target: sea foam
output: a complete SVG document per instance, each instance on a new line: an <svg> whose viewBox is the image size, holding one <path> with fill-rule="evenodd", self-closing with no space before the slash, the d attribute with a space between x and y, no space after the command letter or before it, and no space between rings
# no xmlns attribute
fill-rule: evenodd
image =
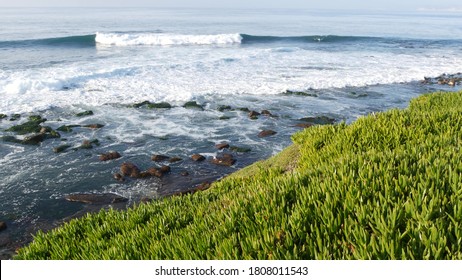
<svg viewBox="0 0 462 280"><path fill-rule="evenodd" d="M145 45L204 45L236 44L240 44L242 40L241 34L227 34L205 35L185 35L179 34L145 33L98 33L96 35L95 40L98 44L109 45L122 46Z"/></svg>

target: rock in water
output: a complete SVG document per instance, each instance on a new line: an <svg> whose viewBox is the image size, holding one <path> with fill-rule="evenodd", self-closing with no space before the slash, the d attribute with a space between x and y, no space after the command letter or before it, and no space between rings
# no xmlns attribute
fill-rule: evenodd
<svg viewBox="0 0 462 280"><path fill-rule="evenodd" d="M122 164L120 170L122 175L124 176L128 176L134 178L138 178L140 175L140 169L134 164L130 162L126 162Z"/></svg>
<svg viewBox="0 0 462 280"><path fill-rule="evenodd" d="M99 157L100 160L102 161L106 161L116 159L121 157L121 155L117 152L115 151L113 151L105 154L101 154Z"/></svg>
<svg viewBox="0 0 462 280"><path fill-rule="evenodd" d="M55 153L59 153L64 152L69 148L72 146L65 144L63 145L61 145L53 148L53 150Z"/></svg>
<svg viewBox="0 0 462 280"><path fill-rule="evenodd" d="M260 113L259 113L255 111L250 111L248 114L249 118L252 119L257 119L258 117L259 115L260 117Z"/></svg>
<svg viewBox="0 0 462 280"><path fill-rule="evenodd" d="M219 150L226 149L224 148L228 148L231 146L227 143L218 143L220 144L216 144L215 147Z"/></svg>
<svg viewBox="0 0 462 280"><path fill-rule="evenodd" d="M116 173L113 175L114 179L115 179L120 182L123 182L125 180L123 176L119 173Z"/></svg>
<svg viewBox="0 0 462 280"><path fill-rule="evenodd" d="M204 161L206 158L203 156L199 154L195 154L191 156L191 158L192 160L197 162Z"/></svg>
<svg viewBox="0 0 462 280"><path fill-rule="evenodd" d="M178 157L172 157L174 158L170 158L169 161L171 163L175 163L181 161L182 161L182 159Z"/></svg>
<svg viewBox="0 0 462 280"><path fill-rule="evenodd" d="M152 161L159 162L164 161L169 159L170 157L164 155L160 155L156 154L152 156L151 159Z"/></svg>
<svg viewBox="0 0 462 280"><path fill-rule="evenodd" d="M261 115L268 116L272 117L273 116L271 112L268 110L262 110Z"/></svg>
<svg viewBox="0 0 462 280"><path fill-rule="evenodd" d="M77 117L89 116L94 114L93 111L89 110L87 111L81 112L76 114Z"/></svg>
<svg viewBox="0 0 462 280"><path fill-rule="evenodd" d="M73 194L65 196L65 199L72 202L80 202L90 204L111 204L124 202L128 201L128 199L124 197L115 194L109 193L105 193L101 194Z"/></svg>
<svg viewBox="0 0 462 280"><path fill-rule="evenodd" d="M276 132L272 130L265 130L261 131L258 135L258 137L262 138L265 137L271 136L276 134L278 132Z"/></svg>
<svg viewBox="0 0 462 280"><path fill-rule="evenodd" d="M236 160L234 158L231 154L224 154L223 156L219 157L213 158L211 162L217 165L227 166L231 166L235 164Z"/></svg>
<svg viewBox="0 0 462 280"><path fill-rule="evenodd" d="M100 124L87 124L89 125L84 125L81 127L93 129L98 129L104 127L104 125Z"/></svg>
<svg viewBox="0 0 462 280"><path fill-rule="evenodd" d="M7 227L6 223L2 221L0 221L0 231L2 231L6 229Z"/></svg>
<svg viewBox="0 0 462 280"><path fill-rule="evenodd" d="M188 101L190 102L186 102L183 106L184 108L189 109L195 109L204 110L203 106L199 104L195 101Z"/></svg>
<svg viewBox="0 0 462 280"><path fill-rule="evenodd" d="M151 175L159 178L163 177L163 176L171 171L171 168L168 166L164 165L159 168L152 167L147 170L147 173Z"/></svg>

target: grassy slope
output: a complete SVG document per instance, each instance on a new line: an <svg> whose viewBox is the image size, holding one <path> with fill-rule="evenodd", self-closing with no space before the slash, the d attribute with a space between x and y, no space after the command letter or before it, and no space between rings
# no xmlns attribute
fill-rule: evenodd
<svg viewBox="0 0 462 280"><path fill-rule="evenodd" d="M73 221L47 234L39 233L31 244L19 251L18 259L278 259L462 259L462 155L460 151L462 136L462 93L436 93L414 99L407 110L394 110L361 118L351 125L317 126L293 135L294 144L278 156L247 168L217 183L209 190L191 195L168 198L121 212L115 211L102 212Z"/></svg>

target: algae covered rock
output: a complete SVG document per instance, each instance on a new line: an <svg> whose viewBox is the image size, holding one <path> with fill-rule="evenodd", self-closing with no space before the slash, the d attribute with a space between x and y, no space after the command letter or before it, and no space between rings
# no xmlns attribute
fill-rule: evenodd
<svg viewBox="0 0 462 280"><path fill-rule="evenodd" d="M28 121L24 123L12 126L5 131L9 132L14 132L20 135L22 135L32 133L36 133L40 132L42 128L40 124L46 121L46 119L42 118L39 116L30 116Z"/></svg>
<svg viewBox="0 0 462 280"><path fill-rule="evenodd" d="M186 102L183 106L184 108L189 109L193 109L204 110L203 106L199 104L195 101L188 101L190 102Z"/></svg>
<svg viewBox="0 0 462 280"><path fill-rule="evenodd" d="M64 132L72 132L73 130L73 128L78 127L80 127L80 125L65 125L58 127L56 130Z"/></svg>
<svg viewBox="0 0 462 280"><path fill-rule="evenodd" d="M88 111L84 111L76 114L76 117L80 117L93 115L94 114L93 111L89 110Z"/></svg>
<svg viewBox="0 0 462 280"><path fill-rule="evenodd" d="M61 145L53 148L53 152L57 153L61 153L66 151L67 149L71 147L70 145L66 144L62 145Z"/></svg>
<svg viewBox="0 0 462 280"><path fill-rule="evenodd" d="M170 104L166 102L155 103L148 101L144 101L142 102L133 104L132 107L137 108L157 109L168 109L172 108L171 104Z"/></svg>
<svg viewBox="0 0 462 280"><path fill-rule="evenodd" d="M234 146L230 146L230 150L238 153L246 153L251 151L251 148L244 147Z"/></svg>

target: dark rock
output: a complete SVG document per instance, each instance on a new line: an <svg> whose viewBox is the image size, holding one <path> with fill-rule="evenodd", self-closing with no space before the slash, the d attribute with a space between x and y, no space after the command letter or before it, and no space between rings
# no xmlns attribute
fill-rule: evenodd
<svg viewBox="0 0 462 280"><path fill-rule="evenodd" d="M111 204L124 202L128 201L128 199L124 197L115 194L109 193L105 193L103 194L76 194L66 195L65 198L68 201L74 202L78 202L90 204Z"/></svg>
<svg viewBox="0 0 462 280"><path fill-rule="evenodd" d="M447 85L453 87L457 85L460 85L462 81L462 77L460 73L456 73L458 74L444 74L439 76L435 78L424 77L424 80L420 82L423 84L428 84L432 85L434 84L443 85Z"/></svg>
<svg viewBox="0 0 462 280"><path fill-rule="evenodd" d="M84 140L81 145L81 146L78 147L78 149L92 149L93 147L93 146L90 140Z"/></svg>
<svg viewBox="0 0 462 280"><path fill-rule="evenodd" d="M0 138L3 142L16 143L21 144L22 142L23 141L13 136L3 136Z"/></svg>
<svg viewBox="0 0 462 280"><path fill-rule="evenodd" d="M215 147L219 150L226 149L224 148L228 148L231 146L227 143L218 143L220 144L216 144Z"/></svg>
<svg viewBox="0 0 462 280"><path fill-rule="evenodd" d="M164 177L163 176L171 171L171 168L168 166L164 165L159 168L152 167L147 170L147 174L148 173L153 176L160 178Z"/></svg>
<svg viewBox="0 0 462 280"><path fill-rule="evenodd" d="M227 105L221 105L218 107L218 111L222 112L227 111L233 110L232 109L232 107Z"/></svg>
<svg viewBox="0 0 462 280"><path fill-rule="evenodd" d="M261 113L261 115L268 116L273 116L269 110L262 110Z"/></svg>
<svg viewBox="0 0 462 280"><path fill-rule="evenodd" d="M69 148L72 146L65 144L63 145L61 145L53 148L53 150L55 153L59 153L64 152Z"/></svg>
<svg viewBox="0 0 462 280"><path fill-rule="evenodd" d="M83 127L93 129L98 129L104 127L104 125L100 124L90 124L86 125L81 126Z"/></svg>
<svg viewBox="0 0 462 280"><path fill-rule="evenodd" d="M64 132L72 132L73 130L72 128L78 127L82 127L79 125L65 125L58 127L56 130Z"/></svg>
<svg viewBox="0 0 462 280"><path fill-rule="evenodd" d="M38 145L46 139L46 134L43 134L39 133L41 134L36 134L28 136L27 136L22 140L22 144L29 145Z"/></svg>
<svg viewBox="0 0 462 280"><path fill-rule="evenodd" d="M311 117L301 118L300 121L315 125L322 125L331 124L335 123L335 119L325 116L320 116L316 117Z"/></svg>
<svg viewBox="0 0 462 280"><path fill-rule="evenodd" d="M250 111L248 114L249 118L252 119L257 119L258 117L259 115L260 117L260 113L259 113L255 111Z"/></svg>
<svg viewBox="0 0 462 280"><path fill-rule="evenodd" d="M181 161L182 161L182 159L178 157L173 157L169 159L170 164L171 163L175 163Z"/></svg>
<svg viewBox="0 0 462 280"><path fill-rule="evenodd" d="M142 171L144 172L140 172L140 174L138 178L147 178L153 176L147 171Z"/></svg>
<svg viewBox="0 0 462 280"><path fill-rule="evenodd" d="M146 107L144 108L153 109L168 109L172 108L171 104L167 103L168 102L153 103L149 101L144 101L142 102L133 104L132 107L137 108Z"/></svg>
<svg viewBox="0 0 462 280"><path fill-rule="evenodd" d="M236 161L231 154L224 154L224 155L220 157L216 157L211 160L211 162L217 165L227 166L231 166L235 164Z"/></svg>
<svg viewBox="0 0 462 280"><path fill-rule="evenodd" d="M121 165L120 171L123 176L128 176L134 178L138 178L140 175L140 169L134 164L130 162L126 162Z"/></svg>
<svg viewBox="0 0 462 280"><path fill-rule="evenodd" d="M306 92L300 91L294 91L288 90L282 94L287 95L293 95L302 96L317 97L317 95L313 93Z"/></svg>
<svg viewBox="0 0 462 280"><path fill-rule="evenodd" d="M121 182L125 181L124 177L119 173L114 173L116 174L113 174L114 179L116 179L116 180Z"/></svg>
<svg viewBox="0 0 462 280"><path fill-rule="evenodd" d="M276 134L278 132L276 132L272 130L265 130L261 131L258 135L258 137L262 137L260 138L271 136Z"/></svg>
<svg viewBox="0 0 462 280"><path fill-rule="evenodd" d="M32 122L41 123L45 122L47 119L42 118L40 115L32 115L28 117L28 120Z"/></svg>
<svg viewBox="0 0 462 280"><path fill-rule="evenodd" d="M250 112L250 110L249 109L245 107L242 107L237 109L240 111L245 112Z"/></svg>
<svg viewBox="0 0 462 280"><path fill-rule="evenodd" d="M42 127L40 133L46 133L46 137L47 139L54 138L61 138L61 135L56 131L52 129L50 128L52 127Z"/></svg>
<svg viewBox="0 0 462 280"><path fill-rule="evenodd" d="M149 109L168 109L172 108L171 104L170 104L166 102L161 102L159 103L151 103L146 106Z"/></svg>
<svg viewBox="0 0 462 280"><path fill-rule="evenodd" d="M151 104L152 103L148 101L144 101L142 102L136 103L132 105L132 107L137 108L139 108L143 106Z"/></svg>
<svg viewBox="0 0 462 280"><path fill-rule="evenodd" d="M5 119L3 118L7 118L7 115L5 114L0 114L0 120Z"/></svg>
<svg viewBox="0 0 462 280"><path fill-rule="evenodd" d="M11 121L15 121L20 119L21 117L21 115L19 114L13 114L9 120Z"/></svg>
<svg viewBox="0 0 462 280"><path fill-rule="evenodd" d="M251 151L251 149L249 148L243 147L231 146L230 149L231 150L235 152L242 153L246 153Z"/></svg>
<svg viewBox="0 0 462 280"><path fill-rule="evenodd" d="M0 231L2 231L6 229L7 227L6 223L2 221L0 221Z"/></svg>
<svg viewBox="0 0 462 280"><path fill-rule="evenodd" d="M13 126L5 130L7 131L16 133L22 135L30 133L36 133L40 132L41 128L40 124L45 121L47 120L45 119L40 119L39 121L31 120L28 121L22 124L16 125Z"/></svg>
<svg viewBox="0 0 462 280"><path fill-rule="evenodd" d="M222 116L218 118L220 119L218 120L228 120L232 118L228 116Z"/></svg>
<svg viewBox="0 0 462 280"><path fill-rule="evenodd" d="M194 188L189 190L183 191L181 191L174 194L174 196L189 195L191 195L199 191L203 191L208 189L211 187L211 183L207 182L203 182L203 183L197 185L193 187Z"/></svg>
<svg viewBox="0 0 462 280"><path fill-rule="evenodd" d="M191 109L197 109L202 110L204 109L203 106L202 106L195 101L188 101L190 102L186 102L183 106L184 108Z"/></svg>
<svg viewBox="0 0 462 280"><path fill-rule="evenodd" d="M42 134L48 133L52 131L51 127L47 126L43 126L45 127L41 127L40 131L38 132Z"/></svg>
<svg viewBox="0 0 462 280"><path fill-rule="evenodd" d="M185 171L183 171L179 174L182 176L189 176L189 172Z"/></svg>
<svg viewBox="0 0 462 280"><path fill-rule="evenodd" d="M170 173L171 172L171 168L169 166L163 165L162 167L161 165L160 171L164 174Z"/></svg>
<svg viewBox="0 0 462 280"><path fill-rule="evenodd" d="M151 175L159 178L163 177L164 173L158 168L152 167L148 169L147 172Z"/></svg>
<svg viewBox="0 0 462 280"><path fill-rule="evenodd" d="M299 123L294 126L302 128L307 128L313 126L313 124L309 123Z"/></svg>
<svg viewBox="0 0 462 280"><path fill-rule="evenodd" d="M197 162L204 161L206 158L203 156L199 154L195 154L191 156L191 158L192 160Z"/></svg>
<svg viewBox="0 0 462 280"><path fill-rule="evenodd" d="M116 159L121 157L121 156L118 152L114 151L111 152L103 154L100 155L99 158L100 161L106 161Z"/></svg>
<svg viewBox="0 0 462 280"><path fill-rule="evenodd" d="M152 156L151 159L152 161L159 162L164 161L169 159L170 157L163 155L156 154Z"/></svg>
<svg viewBox="0 0 462 280"><path fill-rule="evenodd" d="M93 111L89 110L87 111L81 112L76 114L76 117L80 117L93 115L94 114Z"/></svg>

